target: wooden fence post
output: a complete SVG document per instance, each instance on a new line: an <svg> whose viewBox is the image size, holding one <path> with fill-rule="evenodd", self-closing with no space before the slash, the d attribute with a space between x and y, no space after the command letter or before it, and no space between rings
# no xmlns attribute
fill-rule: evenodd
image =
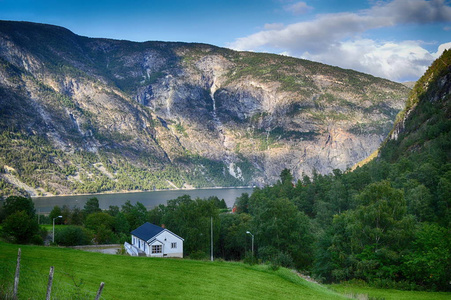
<svg viewBox="0 0 451 300"><path fill-rule="evenodd" d="M18 293L19 278L20 270L21 251L21 248L18 249L18 254L16 268L15 274L14 285L13 297L14 299L18 299L17 295Z"/></svg>
<svg viewBox="0 0 451 300"><path fill-rule="evenodd" d="M51 294L52 284L53 282L54 268L52 265L50 268L48 284L47 289L46 300L50 300Z"/></svg>
<svg viewBox="0 0 451 300"><path fill-rule="evenodd" d="M104 282L101 282L99 289L96 296L95 300L99 300L103 289L104 287Z"/></svg>

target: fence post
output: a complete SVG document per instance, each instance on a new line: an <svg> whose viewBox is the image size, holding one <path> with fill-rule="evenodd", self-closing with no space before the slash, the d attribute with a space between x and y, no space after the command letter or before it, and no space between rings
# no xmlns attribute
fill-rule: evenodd
<svg viewBox="0 0 451 300"><path fill-rule="evenodd" d="M52 265L50 268L48 284L47 289L46 300L50 300L51 294L52 284L53 282L54 268Z"/></svg>
<svg viewBox="0 0 451 300"><path fill-rule="evenodd" d="M14 299L18 299L17 295L18 293L19 278L20 270L21 251L21 248L18 249L18 254L16 268L14 282L13 300Z"/></svg>
<svg viewBox="0 0 451 300"><path fill-rule="evenodd" d="M104 282L101 282L99 289L96 296L95 300L99 300L103 289L104 287Z"/></svg>

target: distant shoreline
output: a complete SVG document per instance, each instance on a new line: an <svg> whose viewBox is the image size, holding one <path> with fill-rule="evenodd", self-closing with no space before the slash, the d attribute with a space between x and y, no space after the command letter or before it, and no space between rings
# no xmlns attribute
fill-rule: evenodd
<svg viewBox="0 0 451 300"><path fill-rule="evenodd" d="M53 195L35 196L31 196L32 199L37 198L63 197L78 196L91 196L95 197L97 195L108 195L117 194L140 193L153 192L176 191L185 191L183 190L190 191L197 190L220 189L243 189L254 188L257 186L236 186L234 187L213 187L191 188L169 189L142 190L126 190L118 192L114 191L108 191L97 193L74 194L65 194Z"/></svg>

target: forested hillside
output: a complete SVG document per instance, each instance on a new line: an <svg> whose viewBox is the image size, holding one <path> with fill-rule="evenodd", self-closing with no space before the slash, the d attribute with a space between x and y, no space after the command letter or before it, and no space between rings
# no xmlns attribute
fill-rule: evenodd
<svg viewBox="0 0 451 300"><path fill-rule="evenodd" d="M250 198L240 198L237 211L250 214L260 257L265 257L269 252L273 256L290 256L298 267L309 269L317 277L327 282L357 279L366 281L377 286L410 289L425 289L450 290L451 271L451 51L446 51L430 68L414 87L405 110L400 115L392 133L381 148L379 157L354 171L344 173L337 169L330 175L315 174L311 177L306 176L292 185L293 178L287 169L282 174L281 181L274 186L256 190Z"/></svg>

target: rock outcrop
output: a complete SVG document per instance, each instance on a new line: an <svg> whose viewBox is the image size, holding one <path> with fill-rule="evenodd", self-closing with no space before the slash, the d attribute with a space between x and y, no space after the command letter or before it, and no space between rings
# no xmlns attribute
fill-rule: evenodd
<svg viewBox="0 0 451 300"><path fill-rule="evenodd" d="M392 127L396 115L404 106L409 89L403 85L353 71L289 57L261 53L239 52L204 44L153 42L140 43L80 37L63 28L47 25L17 22L0 22L0 127L3 133L0 165L12 165L23 181L51 192L70 193L88 191L165 188L176 186L260 185L273 183L285 167L291 169L296 178L313 172L328 173L337 168L345 170L377 149ZM43 161L27 160L3 153L7 150L37 152L36 147L41 147ZM100 162L110 176L93 167ZM20 140L22 147L14 146L14 140ZM26 164L34 166L27 172Z"/></svg>

